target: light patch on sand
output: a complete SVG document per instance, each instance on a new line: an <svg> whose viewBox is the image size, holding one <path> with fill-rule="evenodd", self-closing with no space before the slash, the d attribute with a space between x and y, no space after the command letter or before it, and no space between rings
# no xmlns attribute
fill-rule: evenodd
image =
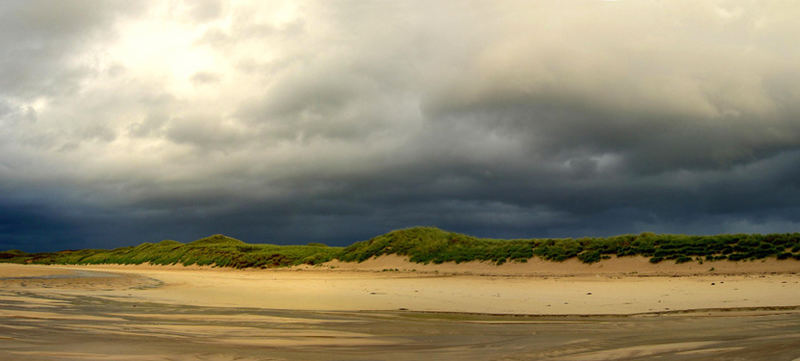
<svg viewBox="0 0 800 361"><path fill-rule="evenodd" d="M39 357L46 359L89 360L115 360L126 361L149 360L160 359L158 358L153 358L153 355L132 355L110 354L98 353L76 352L54 352L32 351L10 351L9 354Z"/></svg>
<svg viewBox="0 0 800 361"><path fill-rule="evenodd" d="M718 348L711 348L696 350L686 351L675 353L678 355L690 355L705 354L712 353L727 352L741 350L745 347L720 347Z"/></svg>
<svg viewBox="0 0 800 361"><path fill-rule="evenodd" d="M176 339L183 339L198 336L190 333L171 333L159 332L152 330L148 327L126 327L122 331L122 327L113 325L106 326L96 325L62 326L61 329L76 331L85 334L131 336L135 337L148 336L154 336L159 338Z"/></svg>
<svg viewBox="0 0 800 361"><path fill-rule="evenodd" d="M484 324L580 324L580 321L549 320L531 320L527 321L507 320L470 320L466 321L461 321L465 323Z"/></svg>
<svg viewBox="0 0 800 361"><path fill-rule="evenodd" d="M314 324L335 322L338 323L344 323L357 322L352 320L328 320L271 316L247 314L234 314L228 315L216 314L159 314L151 313L145 314L123 313L113 313L108 315L120 317L125 317L155 319L177 321L197 321L220 322L244 322L267 323L295 323Z"/></svg>
<svg viewBox="0 0 800 361"><path fill-rule="evenodd" d="M32 326L18 325L11 325L5 324L1 326L0 327L9 329L26 330L32 329L36 329L37 327Z"/></svg>
<svg viewBox="0 0 800 361"><path fill-rule="evenodd" d="M166 331L175 332L179 334L190 334L194 336L214 336L214 340L219 338L215 336L236 336L235 339L242 337L246 339L250 336L254 338L331 338L353 339L370 338L370 334L343 331L339 330L333 331L315 329L305 330L275 328L277 329L264 328L235 326L217 325L193 325L177 324L173 325L155 324L145 326L140 328L144 331Z"/></svg>
<svg viewBox="0 0 800 361"><path fill-rule="evenodd" d="M10 302L9 306L10 305L19 307L23 307L27 306L32 307L62 307L69 304L66 301L42 298L37 298L24 296L8 295L0 295L0 302Z"/></svg>
<svg viewBox="0 0 800 361"><path fill-rule="evenodd" d="M176 324L154 324L150 323L145 325L133 325L127 324L83 325L79 327L62 327L68 329L126 336L154 336L178 339L193 339L197 342L218 343L227 345L292 347L299 346L350 346L389 345L397 342L376 338L369 334L338 330L266 328L220 325Z"/></svg>
<svg viewBox="0 0 800 361"><path fill-rule="evenodd" d="M0 317L48 320L66 320L97 321L124 321L124 319L115 317L92 316L88 315L73 315L60 313L14 310L10 310L0 309Z"/></svg>
<svg viewBox="0 0 800 361"><path fill-rule="evenodd" d="M300 347L329 346L346 347L369 346L383 346L396 344L397 342L382 339L368 338L325 337L315 336L301 336L303 337L289 338L261 337L235 337L237 338L228 337L216 338L215 342L227 344L249 346L276 347Z"/></svg>
<svg viewBox="0 0 800 361"><path fill-rule="evenodd" d="M709 341L701 341L699 342L689 342L662 344L634 346L579 354L575 354L562 358L577 361L591 361L612 360L639 357L644 357L664 353L695 349L716 344L719 342Z"/></svg>

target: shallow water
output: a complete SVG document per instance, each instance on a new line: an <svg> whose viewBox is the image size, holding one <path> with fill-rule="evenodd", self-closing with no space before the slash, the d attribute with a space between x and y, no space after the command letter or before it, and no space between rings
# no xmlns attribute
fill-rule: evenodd
<svg viewBox="0 0 800 361"><path fill-rule="evenodd" d="M406 312L323 312L187 306L138 302L134 297L114 299L29 292L22 290L1 290L0 295L0 360L377 360L613 360L792 360L800 358L800 314L795 310L728 312L719 311L632 316L501 316Z"/></svg>

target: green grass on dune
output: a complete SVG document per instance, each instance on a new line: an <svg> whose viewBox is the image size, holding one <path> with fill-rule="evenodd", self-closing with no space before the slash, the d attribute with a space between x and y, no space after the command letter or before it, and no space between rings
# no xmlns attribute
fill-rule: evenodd
<svg viewBox="0 0 800 361"><path fill-rule="evenodd" d="M510 261L524 262L535 256L552 261L563 261L574 257L585 263L593 263L612 256L648 256L651 262L657 263L663 260L672 260L678 263L690 261L719 260L752 260L774 256L780 259L794 258L800 260L800 233L759 235L755 234L740 234L699 236L644 233L637 235L622 235L602 238L590 237L574 239L527 239L503 240L479 238L428 227L418 227L394 231L362 242L358 242L345 248L338 258L345 261L362 261L372 257L388 254L396 254L409 257L412 262L429 263L480 261L489 261L500 264Z"/></svg>
<svg viewBox="0 0 800 361"><path fill-rule="evenodd" d="M340 252L341 247L328 247L322 244L303 246L284 246L265 244L248 244L239 240L221 235L215 235L185 244L176 241L168 240L157 243L144 243L134 247L126 247L109 250L92 249L73 251L64 251L48 253L23 254L18 256L4 258L0 252L0 261L23 263L50 264L139 264L147 262L153 264L214 265L224 267L244 268L251 267L265 268L306 264L315 264L329 261Z"/></svg>
<svg viewBox="0 0 800 361"><path fill-rule="evenodd" d="M482 261L490 261L500 264L510 260L517 261L524 261L534 256L534 248L535 242L531 240L503 240L478 238L466 235L444 231L440 229L431 227L416 227L414 228L393 231L373 238L369 240L355 243L345 248L338 258L344 261L356 261L360 262L375 256L394 254L408 256L410 261L420 263L466 262L475 260Z"/></svg>
<svg viewBox="0 0 800 361"><path fill-rule="evenodd" d="M251 267L266 268L308 264L319 264L334 259L350 262L360 262L376 256L395 254L409 257L411 262L430 263L484 261L500 264L507 262L524 262L534 257L552 261L563 261L574 257L585 263L592 263L612 257L635 256L648 257L654 264L668 259L677 263L716 260L752 260L770 257L800 260L800 233L772 234L733 234L701 236L644 233L600 238L592 237L573 239L521 239L507 240L480 238L429 227L415 227L390 232L346 247L329 247L323 244L293 245L250 244L222 235L215 235L185 244L171 240L109 250L97 249L74 250L44 253L28 253L16 250L0 252L0 262L48 264L139 264L147 262L154 264L213 265L224 267L246 268Z"/></svg>

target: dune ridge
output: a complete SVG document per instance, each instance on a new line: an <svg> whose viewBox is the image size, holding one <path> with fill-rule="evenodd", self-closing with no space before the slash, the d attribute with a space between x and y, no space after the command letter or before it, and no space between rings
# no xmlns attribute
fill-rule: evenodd
<svg viewBox="0 0 800 361"><path fill-rule="evenodd" d="M185 244L170 240L108 250L96 249L72 250L31 254L15 250L0 252L0 262L46 264L154 264L211 265L236 268L268 268L326 264L330 262L342 267L344 262L360 263L385 256L397 255L422 266L432 264L481 262L499 265L553 261L552 266L560 269L559 262L576 260L585 264L607 264L601 261L645 258L652 264L668 263L694 265L720 261L755 261L773 259L790 263L800 260L800 233L770 234L739 234L704 236L694 236L645 233L601 238L589 237L574 239L522 239L506 240L482 238L446 231L432 227L415 227L394 231L343 247L330 247L323 244L293 245L252 244L222 235L214 235ZM638 268L653 269L646 264L637 264ZM727 269L733 268L729 264L715 263ZM703 267L691 266L695 273Z"/></svg>

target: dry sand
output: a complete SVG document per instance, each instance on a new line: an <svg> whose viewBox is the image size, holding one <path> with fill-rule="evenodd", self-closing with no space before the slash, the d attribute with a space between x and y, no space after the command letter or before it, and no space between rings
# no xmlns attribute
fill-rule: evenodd
<svg viewBox="0 0 800 361"><path fill-rule="evenodd" d="M332 261L322 265L341 270L368 271L381 271L389 269L397 269L403 271L414 271L418 273L427 273L434 272L452 274L491 275L544 276L593 276L597 275L612 276L665 276L759 274L784 273L800 273L800 262L793 260L777 260L773 258L751 261L732 262L728 261L700 262L692 262L677 264L671 261L663 261L656 264L649 262L649 258L635 256L614 258L591 264L584 263L575 258L560 262L545 261L539 258L533 258L524 263L510 262L498 266L492 263L478 262L431 264L410 263L407 258L395 255L389 255L370 259L360 263L350 262Z"/></svg>
<svg viewBox="0 0 800 361"><path fill-rule="evenodd" d="M272 270L238 270L226 268L138 265L52 266L53 269L91 270L130 275L163 282L162 286L136 290L135 297L153 302L216 307L248 307L276 309L346 311L373 310L399 310L501 314L538 314L542 315L571 314L633 314L696 309L800 306L800 261L717 262L701 264L651 264L645 258L634 257L610 260L591 265L570 261L562 263L539 261L498 266L483 263L428 265L413 264L394 256L386 256L359 264L332 262L322 266ZM132 297L130 291L96 289L90 290L82 287L78 293L104 297Z"/></svg>

